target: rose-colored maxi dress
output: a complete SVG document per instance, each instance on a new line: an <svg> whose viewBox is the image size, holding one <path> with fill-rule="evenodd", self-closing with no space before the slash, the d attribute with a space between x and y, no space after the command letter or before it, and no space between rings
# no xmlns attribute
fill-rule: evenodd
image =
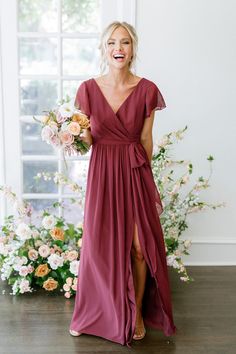
<svg viewBox="0 0 236 354"><path fill-rule="evenodd" d="M71 320L70 329L84 333L99 336L114 342L130 347L135 328L135 294L131 264L131 249L134 232L134 220L137 224L138 235L142 251L148 267L147 277L143 301L143 317L145 326L162 330L166 337L175 334L176 330L173 320L171 297L166 258L166 254L162 228L159 217L163 210L158 190L155 184L150 163L146 151L140 141L141 132L145 119L150 116L153 109L159 110L166 107L163 97L155 83L145 78L141 79L119 108L115 114L94 78L90 78L82 83L78 89L74 104L90 117L91 132L93 139L92 149L89 163L85 201L83 241L81 250L77 290L73 315Z"/></svg>

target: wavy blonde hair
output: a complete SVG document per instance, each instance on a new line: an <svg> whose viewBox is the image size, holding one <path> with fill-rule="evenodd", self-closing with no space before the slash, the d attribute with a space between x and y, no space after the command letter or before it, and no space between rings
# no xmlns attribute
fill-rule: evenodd
<svg viewBox="0 0 236 354"><path fill-rule="evenodd" d="M123 22L115 21L111 23L102 31L100 38L100 42L98 48L99 49L101 54L100 59L100 74L103 74L106 69L107 63L106 57L107 45L108 40L113 32L115 30L120 26L126 29L128 32L131 38L132 44L132 53L133 51L132 59L129 63L129 69L135 74L136 67L135 69L136 59L138 58L137 54L138 44L138 39L136 31L134 27L130 24L124 21Z"/></svg>

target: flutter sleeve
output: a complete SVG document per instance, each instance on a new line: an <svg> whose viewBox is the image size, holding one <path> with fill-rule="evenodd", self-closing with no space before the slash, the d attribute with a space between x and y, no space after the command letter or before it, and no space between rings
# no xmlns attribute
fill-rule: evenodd
<svg viewBox="0 0 236 354"><path fill-rule="evenodd" d="M145 118L151 117L150 116L152 111L155 110L160 110L165 108L166 106L164 99L160 91L157 86L153 83L152 85L148 87L146 94L146 109Z"/></svg>
<svg viewBox="0 0 236 354"><path fill-rule="evenodd" d="M82 82L79 87L77 91L76 96L74 103L75 107L88 116L90 116L90 112L89 97L87 89L86 84L85 82Z"/></svg>

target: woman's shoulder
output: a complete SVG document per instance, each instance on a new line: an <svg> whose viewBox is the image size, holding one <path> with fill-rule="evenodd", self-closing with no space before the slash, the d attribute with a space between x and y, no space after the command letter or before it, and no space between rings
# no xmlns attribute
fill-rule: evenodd
<svg viewBox="0 0 236 354"><path fill-rule="evenodd" d="M157 84L153 81L144 77L145 78L143 78L145 82L147 87L156 87L157 89Z"/></svg>

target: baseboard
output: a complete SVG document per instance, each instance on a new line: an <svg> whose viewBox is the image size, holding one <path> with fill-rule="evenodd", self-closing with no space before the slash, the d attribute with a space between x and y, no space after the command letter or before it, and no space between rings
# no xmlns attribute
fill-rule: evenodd
<svg viewBox="0 0 236 354"><path fill-rule="evenodd" d="M197 239L193 240L189 250L190 255L183 256L183 261L185 265L194 266L236 266L236 241L231 239L218 240L206 239Z"/></svg>

